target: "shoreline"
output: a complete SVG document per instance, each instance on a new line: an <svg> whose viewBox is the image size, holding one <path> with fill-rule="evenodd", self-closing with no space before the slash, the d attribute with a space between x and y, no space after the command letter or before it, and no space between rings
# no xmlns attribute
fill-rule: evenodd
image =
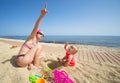
<svg viewBox="0 0 120 83"><path fill-rule="evenodd" d="M52 69L52 70L56 69L58 70L62 70L66 71L71 79L76 83L115 83L119 83L120 81L120 49L118 48L105 47L97 46L79 45L78 46L79 50L77 54L75 54L76 66L74 67L65 67L58 62L57 59L58 57L61 58L65 55L64 44L46 43L44 43L40 42L43 48L43 50L45 53L44 59L41 59L40 66L43 68L41 69L34 69L30 71L28 71L26 67L15 67L14 64L14 60L16 56L20 49L20 47L24 41L25 40L8 39L0 38L0 60L1 61L0 66L2 67L0 70L0 77L1 83L7 83L9 80L9 83L30 83L28 78L29 78L30 75L39 74L41 74L40 75L44 73L47 74L47 75L49 79L46 79L47 83L53 83L53 75L50 71L46 70L46 67L48 67ZM11 49L12 44L13 45L18 45L18 47Z"/></svg>
<svg viewBox="0 0 120 83"><path fill-rule="evenodd" d="M120 42L119 44L120 40L120 36L46 36L39 42L50 43L63 44L67 41L71 43L72 44L86 45L97 46L103 46L107 47L120 48ZM28 37L26 36L8 36L4 37L0 36L3 38L6 38L11 39L12 38L13 39L24 40Z"/></svg>
<svg viewBox="0 0 120 83"><path fill-rule="evenodd" d="M0 42L1 41L11 44L14 45L15 42L20 43L22 43L26 40L16 39L4 38L0 38ZM79 46L89 46L93 47L91 46L98 47L102 47L111 48L120 49L120 47L115 47L107 46L97 45L93 45L81 44L73 43L69 43L71 44ZM56 44L57 45L58 44L63 45L65 43L53 42L42 42L44 41L38 43L45 44ZM12 43L12 42L13 42L14 43ZM11 43L10 43L10 42L11 42Z"/></svg>

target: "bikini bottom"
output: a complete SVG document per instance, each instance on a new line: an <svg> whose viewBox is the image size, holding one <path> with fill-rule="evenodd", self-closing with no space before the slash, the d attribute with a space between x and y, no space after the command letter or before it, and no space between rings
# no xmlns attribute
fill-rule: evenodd
<svg viewBox="0 0 120 83"><path fill-rule="evenodd" d="M23 54L19 55L18 54L17 58L22 56L26 56Z"/></svg>

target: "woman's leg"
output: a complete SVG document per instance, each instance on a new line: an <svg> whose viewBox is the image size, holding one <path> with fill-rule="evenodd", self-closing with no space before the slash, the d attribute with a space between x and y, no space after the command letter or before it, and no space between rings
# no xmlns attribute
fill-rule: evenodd
<svg viewBox="0 0 120 83"><path fill-rule="evenodd" d="M37 45L35 46L27 52L25 56L19 57L18 57L16 61L19 66L26 66L31 63L32 63L34 57L37 49L39 47Z"/></svg>
<svg viewBox="0 0 120 83"><path fill-rule="evenodd" d="M33 65L39 68L40 68L39 65L40 59L42 55L43 57L42 53L42 50L40 49L42 49L40 45L39 44L35 54L33 61Z"/></svg>

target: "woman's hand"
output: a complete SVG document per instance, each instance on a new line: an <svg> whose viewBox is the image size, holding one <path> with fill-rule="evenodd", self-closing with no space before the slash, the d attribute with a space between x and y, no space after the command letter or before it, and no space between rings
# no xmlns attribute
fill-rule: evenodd
<svg viewBox="0 0 120 83"><path fill-rule="evenodd" d="M42 9L41 12L41 16L43 16L47 13L47 9L45 8L46 9Z"/></svg>
<svg viewBox="0 0 120 83"><path fill-rule="evenodd" d="M45 8L41 10L41 16L44 16L47 12L47 2L45 5Z"/></svg>

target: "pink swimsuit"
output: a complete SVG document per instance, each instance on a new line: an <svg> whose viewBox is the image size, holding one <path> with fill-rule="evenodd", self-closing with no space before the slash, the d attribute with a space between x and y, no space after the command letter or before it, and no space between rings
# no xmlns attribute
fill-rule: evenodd
<svg viewBox="0 0 120 83"><path fill-rule="evenodd" d="M75 64L74 55L71 56L73 56L71 62L70 61L69 66L74 66ZM68 50L66 53L66 60L68 61L69 58L71 54L69 54Z"/></svg>
<svg viewBox="0 0 120 83"><path fill-rule="evenodd" d="M35 44L33 43L25 43L22 45L30 49L33 48L30 46L35 46Z"/></svg>

